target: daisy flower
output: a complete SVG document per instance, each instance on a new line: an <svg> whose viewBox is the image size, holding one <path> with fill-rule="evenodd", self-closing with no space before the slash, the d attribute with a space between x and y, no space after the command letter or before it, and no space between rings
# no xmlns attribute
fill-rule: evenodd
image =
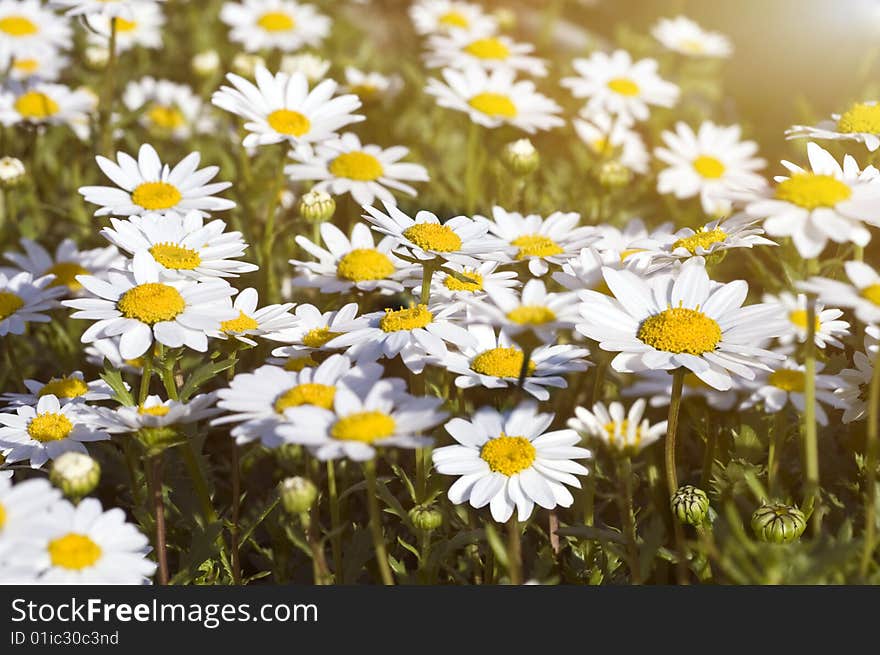
<svg viewBox="0 0 880 655"><path fill-rule="evenodd" d="M241 44L249 52L257 52L262 50L277 49L287 52L299 50L305 46L316 47L329 35L331 24L330 19L319 13L313 5L300 3L290 0L243 0L239 2L226 2L221 8L220 19L230 27L230 40Z"/></svg>
<svg viewBox="0 0 880 655"><path fill-rule="evenodd" d="M292 281L293 286L312 288L318 288L321 293L347 293L355 289L364 292L379 290L385 293L395 293L404 290L402 281L413 267L394 256L391 251L397 241L391 237L384 237L376 246L371 229L363 223L357 223L353 226L350 239L333 223L325 222L320 225L321 238L327 248L323 248L299 234L295 240L300 247L319 261L313 262L289 260L298 274Z"/></svg>
<svg viewBox="0 0 880 655"><path fill-rule="evenodd" d="M665 222L653 229L648 229L641 218L632 218L621 229L606 223L595 227L599 238L592 246L604 256L607 251L616 253L620 260L630 263L630 260L638 259L645 251L636 244L646 241L655 241L659 236L673 232L672 223Z"/></svg>
<svg viewBox="0 0 880 655"><path fill-rule="evenodd" d="M140 112L138 120L141 126L160 135L166 135L180 142L190 137L194 131L205 132L208 125L206 120L202 118L203 102L188 85L180 84L163 79L157 79L147 76L135 81L129 82L121 98L127 109L133 112Z"/></svg>
<svg viewBox="0 0 880 655"><path fill-rule="evenodd" d="M801 415L805 410L805 367L789 357L771 372L761 372L755 381L747 384L754 392L740 405L740 409L749 409L761 403L766 413L775 413L783 410L790 402ZM835 391L844 385L844 381L840 376L816 374L815 378L816 392L816 419L820 425L828 425L828 417L822 403L833 407L841 407L841 401ZM820 361L816 366L817 373L824 368Z"/></svg>
<svg viewBox="0 0 880 655"><path fill-rule="evenodd" d="M68 16L77 16L86 15L90 18L94 16L114 16L127 18L131 17L136 8L143 5L166 1L164 0L50 0L49 5L64 10Z"/></svg>
<svg viewBox="0 0 880 655"><path fill-rule="evenodd" d="M576 418L568 419L567 426L584 436L602 443L609 450L618 454L635 455L658 440L666 434L667 422L663 421L652 426L647 418L643 418L646 405L645 400L640 398L633 403L628 410L620 402L612 402L607 406L601 402L595 403L590 411L583 407L574 408Z"/></svg>
<svg viewBox="0 0 880 655"><path fill-rule="evenodd" d="M821 121L815 126L796 125L785 132L788 139L805 138L820 140L829 140L852 141L863 143L869 152L875 152L880 146L880 104L876 101L856 102L842 114L832 114L830 120Z"/></svg>
<svg viewBox="0 0 880 655"><path fill-rule="evenodd" d="M816 294L820 302L828 303L852 309L857 319L869 325L880 323L880 275L868 264L858 261L844 262L844 270L849 280L848 283L821 277L813 277L797 285L799 291Z"/></svg>
<svg viewBox="0 0 880 655"><path fill-rule="evenodd" d="M790 236L802 258L815 258L822 252L829 240L839 243L852 242L862 247L870 241L870 233L863 223L880 224L878 170L871 165L861 171L853 156L845 155L843 167L825 150L811 142L806 146L811 170L805 170L787 161L781 162L791 173L790 177L776 176L777 185L769 197L756 199L747 205L746 212L751 216L764 220L764 228L770 236Z"/></svg>
<svg viewBox="0 0 880 655"><path fill-rule="evenodd" d="M492 327L485 325L468 325L467 330L477 342L470 346L460 347L457 352L450 352L433 362L456 375L455 383L458 388L466 389L479 386L492 389L516 387L524 361L524 353L504 331L497 333ZM540 401L547 401L550 397L547 387L566 388L567 382L564 376L570 373L585 371L589 365L584 359L590 354L587 349L566 345L539 346L530 354L522 389Z"/></svg>
<svg viewBox="0 0 880 655"><path fill-rule="evenodd" d="M51 378L47 383L31 379L23 380L28 393L3 393L0 399L11 406L30 405L36 405L42 397L49 395L55 396L61 405L73 402L86 403L107 400L113 397L114 391L101 379L86 382L82 371L75 371L70 374Z"/></svg>
<svg viewBox="0 0 880 655"><path fill-rule="evenodd" d="M215 393L195 395L187 403L174 400L163 400L158 396L149 394L142 405L134 406L121 406L111 410L103 407L96 409L102 425L109 433L133 433L145 428L163 428L194 423L219 414L220 410L213 406L216 400Z"/></svg>
<svg viewBox="0 0 880 655"><path fill-rule="evenodd" d="M840 387L833 390L839 402L838 407L844 410L842 421L846 424L864 419L867 413L869 390L873 374L873 365L871 357L864 352L858 351L853 354L853 363L856 368L848 368L841 370L838 376L841 380Z"/></svg>
<svg viewBox="0 0 880 655"><path fill-rule="evenodd" d="M652 29L651 34L667 49L689 57L727 58L731 56L733 49L729 39L719 32L703 30L695 21L683 16L678 16L674 18L661 18Z"/></svg>
<svg viewBox="0 0 880 655"><path fill-rule="evenodd" d="M444 34L432 35L428 41L429 50L425 56L426 65L430 68L443 68L464 69L470 67L482 68L487 71L506 69L522 72L529 75L542 77L548 75L545 61L531 55L535 48L532 44L515 42L507 36L487 33L483 34L461 30L454 30Z"/></svg>
<svg viewBox="0 0 880 655"><path fill-rule="evenodd" d="M351 66L347 66L344 71L345 84L344 90L358 96L363 103L368 103L396 96L400 91L403 85L402 79L397 75L386 76L376 72L365 72Z"/></svg>
<svg viewBox="0 0 880 655"><path fill-rule="evenodd" d="M357 205L372 205L377 198L387 204L397 204L392 190L415 197L417 191L406 182L425 182L429 180L428 172L422 165L399 161L408 155L409 150L401 145L385 149L375 145L362 145L360 140L354 133L346 133L337 139L330 139L319 144L314 148L302 148L289 153L296 163L285 166L284 171L293 181L310 180L318 183L312 188L335 195L350 193Z"/></svg>
<svg viewBox="0 0 880 655"><path fill-rule="evenodd" d="M411 19L417 32L422 35L437 34L445 34L459 30L482 33L493 33L497 27L496 20L490 15L486 13L480 5L473 3L454 0L418 0L410 6L409 13Z"/></svg>
<svg viewBox="0 0 880 655"><path fill-rule="evenodd" d="M573 460L590 458L590 450L575 446L581 438L574 430L568 429L546 432L555 415L538 413L536 402L525 402L502 414L493 408L483 407L475 412L471 421L454 417L444 427L458 444L435 449L432 454L434 465L439 474L461 476L448 490L448 498L454 504L468 503L478 509L488 505L493 519L500 523L506 522L516 508L518 521L526 521L531 515L535 504L549 510L557 506L570 507L575 500L566 485L580 489L580 483L575 474L588 475L588 469Z"/></svg>
<svg viewBox="0 0 880 655"><path fill-rule="evenodd" d="M311 84L321 80L325 77L331 66L331 62L317 55L307 52L299 54L285 55L281 59L279 70L284 73L291 74L298 72L302 72Z"/></svg>
<svg viewBox="0 0 880 655"><path fill-rule="evenodd" d="M778 354L765 350L757 345L786 332L786 322L777 306L769 304L742 306L748 291L747 282L739 280L725 284L710 281L701 258L693 258L683 263L678 271L645 280L632 272L603 268L604 279L615 298L593 291L580 291L583 322L577 325L578 332L598 342L603 350L620 353L612 360L613 369L623 373L686 368L715 389L726 390L732 386L731 373L754 380L754 369L769 370L762 360L780 358Z"/></svg>
<svg viewBox="0 0 880 655"><path fill-rule="evenodd" d="M10 334L24 334L26 323L33 322L48 323L51 319L44 312L57 306L56 298L64 294L64 289L60 287L52 287L53 277L47 275L35 279L32 274L25 272L6 275L0 271L0 338Z"/></svg>
<svg viewBox="0 0 880 655"><path fill-rule="evenodd" d="M368 213L362 216L380 233L394 238L398 243L398 247L405 255L425 261L437 258L468 265L477 264L475 257L485 256L490 259L506 246L498 239L488 235L489 223L485 221L477 221L465 216L456 216L442 223L435 214L425 210L419 211L413 219L392 204L384 203L386 214L371 206L362 207Z"/></svg>
<svg viewBox="0 0 880 655"><path fill-rule="evenodd" d="M420 304L393 310L389 309L364 315L367 324L363 327L349 331L335 338L326 345L332 348L348 348L347 354L357 361L373 361L383 357L389 359L400 356L405 366L417 374L422 372L430 356L444 356L447 352L447 342L459 347L474 346L475 340L469 331L455 324L453 317L458 308L442 303L435 303L430 305Z"/></svg>
<svg viewBox="0 0 880 655"><path fill-rule="evenodd" d="M276 435L275 428L286 420L285 411L293 407L310 406L332 410L337 391L342 388L353 389L358 396L365 396L383 375L383 367L375 362L353 365L350 359L344 355L334 354L315 367L306 367L299 371L289 371L276 366L266 365L260 367L253 372L237 374L229 383L229 387L218 390L218 407L229 413L213 420L211 425L239 424L232 429L231 434L240 444L259 439L268 447L276 447L284 442Z"/></svg>
<svg viewBox="0 0 880 655"><path fill-rule="evenodd" d="M444 270L439 271L433 276L431 286L431 298L438 302L454 304L460 308L463 302L476 301L485 298L488 293L495 293L510 289L519 285L516 271L498 271L499 263L490 261L482 263L475 267L470 267L459 264L449 263L444 266ZM413 287L413 295L420 296L421 277L411 277L406 282ZM450 270L458 275L453 275Z"/></svg>
<svg viewBox="0 0 880 655"><path fill-rule="evenodd" d="M650 106L673 107L678 100L679 90L677 86L662 79L657 73L658 62L653 59L643 59L634 63L629 53L618 49L609 55L603 52L596 52L587 59L575 59L572 64L578 76L563 78L561 82L577 98L587 98L587 103L583 111L590 115L601 113L610 114L627 122L647 120Z"/></svg>
<svg viewBox="0 0 880 655"><path fill-rule="evenodd" d="M622 397L648 398L651 407L665 407L669 405L673 387L673 378L669 371L661 370L650 370L639 373L634 383L622 388L620 392ZM711 408L720 411L730 411L738 401L737 394L742 385L736 378L731 378L732 386L724 391L719 391L702 380L690 371L683 375L682 398L701 399Z"/></svg>
<svg viewBox="0 0 880 655"><path fill-rule="evenodd" d="M293 312L297 319L296 325L284 333L284 340L291 345L278 348L272 351L272 356L290 358L288 361L277 362L289 370L301 370L303 366L316 365L309 355L314 352L332 352L340 349L328 344L337 337L366 327L371 321L364 316L357 317L358 305L354 303L349 303L336 310L327 311L323 313L311 304L299 304Z"/></svg>
<svg viewBox="0 0 880 655"><path fill-rule="evenodd" d="M329 79L324 80L310 90L307 78L303 73L287 74L279 72L273 75L263 65L255 68L256 86L240 76L230 73L227 78L235 88L224 86L212 95L212 104L246 119L245 128L249 133L242 142L245 148L284 142L301 143L323 142L343 127L364 120L363 116L350 113L360 108L361 103L357 96L350 94L334 97L338 83Z"/></svg>
<svg viewBox="0 0 880 655"><path fill-rule="evenodd" d="M51 486L45 478L34 478L13 485L8 478L0 474L0 517L4 517L0 523L0 562L7 566L7 556L27 552L22 546L33 533L36 523L45 522L49 509L61 499L60 491Z"/></svg>
<svg viewBox="0 0 880 655"><path fill-rule="evenodd" d="M432 444L432 438L417 435L433 428L447 417L448 413L439 409L443 402L441 398L411 396L403 390L403 385L394 379L377 380L363 395L346 387L339 387L334 395L332 408L328 409L313 405L302 405L285 410L286 422L278 426L277 431L280 437L289 443L305 444L317 459L322 461L343 458L359 461L372 460L376 455L376 449L388 447L405 448L419 448Z"/></svg>
<svg viewBox="0 0 880 655"><path fill-rule="evenodd" d="M506 124L532 134L539 130L546 130L564 125L564 120L555 114L561 113L561 109L555 101L537 92L533 82L526 80L515 81L515 71L508 69L498 69L488 73L480 67L471 66L461 71L449 68L442 69L442 73L445 83L433 78L428 80L426 92L436 97L439 106L466 113L473 122L488 128L496 128Z"/></svg>
<svg viewBox="0 0 880 655"><path fill-rule="evenodd" d="M86 406L81 403L68 403L62 406L57 397L51 394L40 396L37 404L16 407L14 413L0 413L0 449L9 463L27 461L32 468L39 468L49 460L71 451L87 454L84 443L110 439L108 434L97 421L94 411L86 411Z"/></svg>
<svg viewBox="0 0 880 655"><path fill-rule="evenodd" d="M569 291L578 291L584 289L591 289L606 293L610 293L605 284L602 273L603 267L607 266L619 269L628 268L635 260L634 258L622 259L619 254L611 250L606 250L601 253L593 247L582 248L577 256L570 259L563 263L560 271L556 271L551 275L552 279Z"/></svg>
<svg viewBox="0 0 880 655"><path fill-rule="evenodd" d="M614 156L619 163L635 173L644 174L648 172L650 157L640 134L632 129L622 121L616 120L611 115L603 113L588 115L581 119L573 119L573 124L576 134L590 149L593 154L599 157Z"/></svg>
<svg viewBox="0 0 880 655"><path fill-rule="evenodd" d="M660 135L666 147L655 148L655 156L668 166L659 173L657 191L662 194L672 193L676 198L683 199L699 196L703 210L708 214L727 213L731 206L731 191L745 191L761 189L766 184L763 177L755 172L766 165L763 159L755 157L758 147L754 141L742 140L740 125L718 126L709 121L704 121L696 132L684 122L677 122L674 132L666 130Z"/></svg>
<svg viewBox="0 0 880 655"><path fill-rule="evenodd" d="M92 297L63 301L65 305L76 310L70 317L96 321L82 334L82 343L89 343L97 339L121 335L120 354L125 359L132 359L142 356L152 345L154 340L171 348L184 346L200 352L207 351L207 332L218 330L222 321L236 318L237 314L226 300L236 291L221 279L199 282L189 280L161 281L162 268L144 250L134 256L131 273L110 272L106 279L90 276L77 276L79 281Z"/></svg>
<svg viewBox="0 0 880 655"><path fill-rule="evenodd" d="M69 63L69 58L62 55L55 47L48 46L43 48L35 49L26 56L14 57L9 52L9 58L3 66L4 70L8 68L11 79L23 82L38 80L49 82L57 81Z"/></svg>
<svg viewBox="0 0 880 655"><path fill-rule="evenodd" d="M482 216L475 216L475 220L489 224L489 231L517 251L514 257L517 261L527 261L529 270L534 277L545 276L551 264L560 265L578 254L580 250L596 239L595 230L591 227L578 227L580 215L574 212L554 212L546 218L533 214L525 216L496 206L493 209L492 220Z"/></svg>
<svg viewBox="0 0 880 655"><path fill-rule="evenodd" d="M789 320L789 330L778 338L781 344L787 345L792 343L796 340L800 343L804 343L807 338L807 296L802 293L795 295L785 290L778 295L765 294L761 300L766 303L774 303L780 306ZM815 303L815 345L819 348L825 348L827 344L837 348L844 348L844 344L839 340L850 335L850 325L847 321L837 320L844 314L840 309L832 308L826 308L822 303Z"/></svg>
<svg viewBox="0 0 880 655"><path fill-rule="evenodd" d="M294 307L294 303L274 304L265 306L258 309L258 291L253 288L246 288L238 293L233 303L233 309L239 313L236 318L224 321L220 325L220 331L212 332L209 336L223 339L234 338L251 346L258 345L251 337L259 337L265 339L277 341L286 341L287 336L286 332L297 325L297 318L289 311Z"/></svg>
<svg viewBox="0 0 880 655"><path fill-rule="evenodd" d="M29 239L23 238L19 241L25 253L6 252L3 256L22 270L32 274L36 279L45 275L55 275L48 288L63 287L70 293L79 293L83 287L76 279L76 275L101 275L110 269L121 268L123 260L115 246L81 251L72 239L64 239L57 247L53 255L39 244Z"/></svg>
<svg viewBox="0 0 880 655"><path fill-rule="evenodd" d="M43 6L40 0L0 0L0 60L4 60L28 58L44 50L47 46L57 49L69 49L72 44L72 30L67 21Z"/></svg>
<svg viewBox="0 0 880 655"><path fill-rule="evenodd" d="M73 90L64 85L38 82L18 92L8 91L0 95L0 123L9 126L25 123L35 125L66 125L81 134L80 125L88 122L89 116L95 108L94 96L83 90Z"/></svg>
<svg viewBox="0 0 880 655"><path fill-rule="evenodd" d="M86 201L101 206L94 214L100 216L111 214L129 216L150 212L187 211L194 210L206 217L209 212L226 210L235 206L234 202L213 196L231 186L229 182L208 183L219 171L219 166L211 166L198 170L201 157L198 152L192 152L172 168L168 164L163 165L155 149L146 143L140 147L137 160L125 153L117 152L117 163L101 156L96 158L99 168L120 188L101 186L86 186L79 189Z"/></svg>
<svg viewBox="0 0 880 655"><path fill-rule="evenodd" d="M129 8L112 16L106 13L97 15L91 14L85 18L92 31L89 35L89 42L95 45L107 46L114 23L116 30L116 47L118 52L124 52L139 47L150 49L161 49L163 45L162 30L165 23L165 18L162 9L152 1L131 3Z"/></svg>
<svg viewBox="0 0 880 655"><path fill-rule="evenodd" d="M101 235L124 251L133 255L143 252L158 266L164 279L202 279L236 277L242 274L259 270L256 265L240 261L248 246L239 231L226 232L226 223L218 219L205 223L201 212L191 210L184 215L173 212L166 215L155 213L131 216L128 220L110 218L112 227L101 229Z"/></svg>

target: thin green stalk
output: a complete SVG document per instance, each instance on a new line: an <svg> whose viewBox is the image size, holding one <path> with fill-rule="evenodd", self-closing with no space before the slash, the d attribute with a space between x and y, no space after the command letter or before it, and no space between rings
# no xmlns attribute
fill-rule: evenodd
<svg viewBox="0 0 880 655"><path fill-rule="evenodd" d="M807 302L807 334L805 346L805 368L804 393L805 397L804 432L805 483L804 487L805 507L808 513L812 511L811 520L812 530L815 535L820 534L822 517L820 511L815 511L815 505L818 498L820 478L819 470L818 439L816 417L816 365L815 342L815 300L814 296L809 296Z"/></svg>
<svg viewBox="0 0 880 655"><path fill-rule="evenodd" d="M713 424L711 420L711 410L706 417L706 444L700 482L700 488L705 489L709 484L714 463L718 431Z"/></svg>
<svg viewBox="0 0 880 655"><path fill-rule="evenodd" d="M479 126L470 120L468 130L466 152L465 189L465 205L467 214L471 215L475 212L476 206L476 200L478 185L480 162L479 144L480 130Z"/></svg>
<svg viewBox="0 0 880 655"><path fill-rule="evenodd" d="M153 367L153 358L152 353L148 350L143 357L143 364L141 372L141 378L139 390L138 401L139 406L143 405L149 393L150 382L152 377Z"/></svg>
<svg viewBox="0 0 880 655"><path fill-rule="evenodd" d="M190 440L186 440L181 449L184 463L193 484L201 506L203 516L208 523L213 523L217 521L217 515L214 509L207 480L201 467L199 461L199 456L194 449Z"/></svg>
<svg viewBox="0 0 880 655"><path fill-rule="evenodd" d="M507 523L507 548L508 570L510 583L514 585L520 585L523 583L522 562L521 537L519 523L516 514L516 509Z"/></svg>
<svg viewBox="0 0 880 655"><path fill-rule="evenodd" d="M109 56L104 75L102 94L100 100L100 152L111 157L113 145L112 124L112 114L115 91L116 65L118 57L117 48L118 21L114 18L110 22Z"/></svg>
<svg viewBox="0 0 880 655"><path fill-rule="evenodd" d="M624 455L618 458L617 476L620 488L619 507L624 536L626 540L627 556L632 583L636 585L641 584L641 571L633 503L633 480L632 465L629 456Z"/></svg>
<svg viewBox="0 0 880 655"><path fill-rule="evenodd" d="M240 541L239 532L241 487L239 448L235 438L231 440L231 452L232 500L230 535L232 576L234 585L241 585Z"/></svg>
<svg viewBox="0 0 880 655"><path fill-rule="evenodd" d="M523 359L520 370L517 383L517 390L520 396L524 394L524 384L529 371L529 367L531 363L531 356L534 351L534 348L527 345L522 348L523 355Z"/></svg>
<svg viewBox="0 0 880 655"><path fill-rule="evenodd" d="M149 459L151 493L153 504L153 510L155 522L155 547L158 563L158 581L160 585L167 585L169 580L169 572L167 560L166 539L166 529L164 508L162 474L162 459L160 454Z"/></svg>
<svg viewBox="0 0 880 655"><path fill-rule="evenodd" d="M785 411L782 410L776 413L774 421L773 433L770 438L768 457L768 489L771 496L775 498L778 494L778 487L779 463L785 441L787 428Z"/></svg>
<svg viewBox="0 0 880 655"><path fill-rule="evenodd" d="M284 185L285 178L284 169L287 145L282 145L281 156L275 182L272 188L272 195L269 199L261 247L261 264L265 271L267 290L270 302L276 302L280 297L280 291L276 282L276 273L272 258L272 253L275 240L275 224L280 195Z"/></svg>
<svg viewBox="0 0 880 655"><path fill-rule="evenodd" d="M364 472L367 489L367 499L369 514L369 522L377 563L383 584L387 586L395 584L393 576L388 561L388 556L381 524L381 516L378 502L375 458L364 463Z"/></svg>
<svg viewBox="0 0 880 655"><path fill-rule="evenodd" d="M331 526L332 537L331 538L331 545L334 568L335 582L338 584L344 584L343 552L342 545L342 536L340 530L341 523L339 498L337 488L335 465L333 460L328 460L326 464L328 491L328 500L330 508Z"/></svg>
<svg viewBox="0 0 880 655"><path fill-rule="evenodd" d="M668 413L667 434L665 441L665 459L667 484L670 500L678 488L675 453L677 430L685 369L680 367L673 372L673 383Z"/></svg>
<svg viewBox="0 0 880 655"><path fill-rule="evenodd" d="M434 273L437 269L437 266L434 260L427 260L422 263L422 284L418 303L427 305L430 299L430 289Z"/></svg>
<svg viewBox="0 0 880 655"><path fill-rule="evenodd" d="M863 550L860 568L860 572L863 578L867 574L869 566L873 558L876 542L876 512L878 441L878 428L880 428L880 355L876 355L869 389L868 410L868 421L866 437L866 457L865 461L866 471L865 504L865 532L863 540Z"/></svg>

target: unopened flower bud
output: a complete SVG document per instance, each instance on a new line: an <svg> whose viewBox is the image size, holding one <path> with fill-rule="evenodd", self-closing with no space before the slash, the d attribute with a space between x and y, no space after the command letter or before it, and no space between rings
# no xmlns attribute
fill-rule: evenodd
<svg viewBox="0 0 880 655"><path fill-rule="evenodd" d="M417 529L429 532L435 530L441 526L443 522L443 517L441 512L432 506L419 505L409 510L409 517L411 522Z"/></svg>
<svg viewBox="0 0 880 655"><path fill-rule="evenodd" d="M795 506L791 506L780 503L765 503L752 514L751 526L754 533L761 541L778 544L785 544L790 543L798 539L804 531L806 526L806 518L803 512Z"/></svg>
<svg viewBox="0 0 880 655"><path fill-rule="evenodd" d="M107 47L100 45L90 45L84 49L84 59L87 66L95 70L101 70L105 68L109 61L109 50Z"/></svg>
<svg viewBox="0 0 880 655"><path fill-rule="evenodd" d="M538 167L540 163L540 155L529 139L524 138L507 144L502 151L502 160L505 166L514 174L518 176L526 176L534 172Z"/></svg>
<svg viewBox="0 0 880 655"><path fill-rule="evenodd" d="M672 497L671 502L672 512L679 521L685 524L694 525L699 525L703 523L707 517L710 505L709 499L706 493L702 490L691 485L684 485L679 488Z"/></svg>
<svg viewBox="0 0 880 655"><path fill-rule="evenodd" d="M243 76L252 77L257 67L265 65L265 60L258 55L247 53L239 53L233 58L232 67L235 72Z"/></svg>
<svg viewBox="0 0 880 655"><path fill-rule="evenodd" d="M166 426L161 426L157 427L142 427L135 433L138 439L145 449L147 456L152 456L157 455L169 448L179 445L183 441L183 437L175 428Z"/></svg>
<svg viewBox="0 0 880 655"><path fill-rule="evenodd" d="M207 50L194 55L191 63L193 71L198 75L202 76L206 76L210 75L218 70L220 65L220 57L216 50Z"/></svg>
<svg viewBox="0 0 880 655"><path fill-rule="evenodd" d="M325 222L330 220L334 215L336 208L336 203L332 196L323 191L315 190L311 190L303 195L300 199L298 207L298 211L302 217L311 222Z"/></svg>
<svg viewBox="0 0 880 655"><path fill-rule="evenodd" d="M280 499L285 510L292 515L299 515L309 510L317 498L318 490L312 481L306 478L297 476L287 478L280 483L279 489Z"/></svg>
<svg viewBox="0 0 880 655"><path fill-rule="evenodd" d="M0 185L4 188L11 188L21 183L26 178L26 169L23 163L17 158L7 156L0 159Z"/></svg>
<svg viewBox="0 0 880 655"><path fill-rule="evenodd" d="M63 492L65 496L76 499L81 498L91 493L97 486L100 480L101 472L100 466L97 461L85 454L74 452L67 452L53 460L50 472L50 481Z"/></svg>
<svg viewBox="0 0 880 655"><path fill-rule="evenodd" d="M617 160L610 160L602 164L599 169L597 175L598 181L603 187L611 189L624 187L630 183L633 177L632 171Z"/></svg>

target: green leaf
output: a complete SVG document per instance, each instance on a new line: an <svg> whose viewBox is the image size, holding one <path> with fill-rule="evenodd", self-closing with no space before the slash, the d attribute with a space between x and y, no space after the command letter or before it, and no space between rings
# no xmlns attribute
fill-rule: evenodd
<svg viewBox="0 0 880 655"><path fill-rule="evenodd" d="M232 358L217 362L209 362L196 369L189 377L180 390L179 394L181 402L186 402L202 385L210 381L218 374L234 366L237 360Z"/></svg>
<svg viewBox="0 0 880 655"><path fill-rule="evenodd" d="M119 370L105 368L104 372L99 375L109 385L114 393L114 399L122 405L131 406L135 405L134 399L130 393L127 384L123 381L122 376Z"/></svg>

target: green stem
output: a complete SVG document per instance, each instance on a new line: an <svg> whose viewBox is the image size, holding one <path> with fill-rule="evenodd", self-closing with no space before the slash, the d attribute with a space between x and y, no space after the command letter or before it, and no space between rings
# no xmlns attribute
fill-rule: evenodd
<svg viewBox="0 0 880 655"><path fill-rule="evenodd" d="M523 584L522 563L521 538L519 523L514 508L514 513L507 523L507 548L508 570L511 585L519 585Z"/></svg>
<svg viewBox="0 0 880 655"><path fill-rule="evenodd" d="M665 459L667 484L670 500L678 488L675 453L677 430L685 369L680 367L673 372L673 383L668 413L667 432L665 443Z"/></svg>
<svg viewBox="0 0 880 655"><path fill-rule="evenodd" d="M479 143L480 129L478 125L470 120L468 130L466 151L467 155L465 177L465 205L467 214L471 215L475 212L480 162Z"/></svg>
<svg viewBox="0 0 880 655"><path fill-rule="evenodd" d="M523 395L525 379L528 375L529 370L529 366L531 363L531 356L534 351L533 347L526 346L522 348L523 358L517 382L517 390L519 395Z"/></svg>
<svg viewBox="0 0 880 655"><path fill-rule="evenodd" d="M115 91L116 65L118 57L117 48L118 21L114 17L110 22L109 56L104 75L102 94L100 101L100 151L108 156L112 155L113 140L112 127L112 114Z"/></svg>
<svg viewBox="0 0 880 655"><path fill-rule="evenodd" d="M377 563L383 584L387 586L395 584L393 576L388 561L388 556L381 524L381 518L378 501L375 458L364 463L364 472L367 489L367 499L369 514L369 522Z"/></svg>
<svg viewBox="0 0 880 655"><path fill-rule="evenodd" d="M863 578L867 573L876 547L876 516L878 437L878 428L880 428L880 353L874 359L873 371L869 389L867 438L866 449L865 528L860 572Z"/></svg>
<svg viewBox="0 0 880 655"><path fill-rule="evenodd" d="M280 297L280 291L277 287L274 263L272 259L272 252L275 240L275 223L280 194L283 188L285 179L284 170L287 144L282 144L281 157L275 182L272 188L272 195L269 199L261 247L261 264L265 270L267 291L270 302L276 302Z"/></svg>
<svg viewBox="0 0 880 655"><path fill-rule="evenodd" d="M183 460L193 484L201 505L203 515L208 523L214 523L217 519L206 478L199 462L199 457L189 439L182 446L182 454Z"/></svg>
<svg viewBox="0 0 880 655"><path fill-rule="evenodd" d="M804 488L805 504L808 511L812 510L811 522L813 533L817 536L821 529L822 512L813 510L818 499L820 476L819 472L818 439L816 417L816 366L815 343L815 300L814 296L809 296L807 302L807 334L805 346L805 382L804 389L805 401L804 424L804 447L805 469L806 476Z"/></svg>
<svg viewBox="0 0 880 655"><path fill-rule="evenodd" d="M771 496L775 498L778 494L778 486L779 464L786 437L786 414L784 409L776 413L774 423L773 433L770 440L768 456L768 489Z"/></svg>
<svg viewBox="0 0 880 655"><path fill-rule="evenodd" d="M139 406L143 406L149 393L150 382L152 377L153 367L153 358L152 353L148 350L143 357L143 361L144 361L141 373L141 378L138 399Z"/></svg>
<svg viewBox="0 0 880 655"><path fill-rule="evenodd" d="M239 528L240 514L241 484L239 453L239 448L234 438L231 441L231 449L232 503L230 533L232 575L234 585L241 585L242 581L241 574Z"/></svg>
<svg viewBox="0 0 880 655"><path fill-rule="evenodd" d="M422 282L420 294L418 301L421 304L427 305L429 303L431 290L431 284L434 273L437 269L437 265L435 260L427 260L422 262Z"/></svg>
<svg viewBox="0 0 880 655"><path fill-rule="evenodd" d="M624 455L619 458L617 471L620 488L619 506L627 551L627 557L632 583L636 585L641 584L641 572L636 529L633 504L633 477L631 461L629 457Z"/></svg>
<svg viewBox="0 0 880 655"><path fill-rule="evenodd" d="M342 545L342 536L340 532L341 521L340 514L340 506L336 478L335 466L333 460L328 460L326 464L329 502L330 507L331 527L332 536L331 541L331 545L335 575L335 580L337 584L344 584L343 552Z"/></svg>
<svg viewBox="0 0 880 655"><path fill-rule="evenodd" d="M705 489L708 485L711 478L712 469L714 464L715 451L718 431L714 427L711 420L711 410L706 417L706 422L707 438L700 484L700 489Z"/></svg>
<svg viewBox="0 0 880 655"><path fill-rule="evenodd" d="M155 524L155 546L158 563L158 581L160 585L167 585L169 580L169 573L167 560L166 539L166 528L163 495L162 470L162 462L161 455L151 457L149 462L151 491Z"/></svg>

